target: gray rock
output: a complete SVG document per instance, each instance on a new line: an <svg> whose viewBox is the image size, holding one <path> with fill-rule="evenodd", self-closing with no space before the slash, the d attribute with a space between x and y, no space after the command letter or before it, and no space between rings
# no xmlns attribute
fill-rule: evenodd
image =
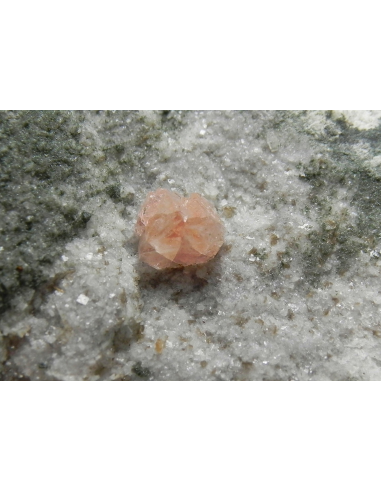
<svg viewBox="0 0 381 492"><path fill-rule="evenodd" d="M0 364L2 379L93 380L316 380L381 379L380 275L381 225L381 130L378 112L313 111L197 112L178 111L146 112L0 112L1 308ZM219 255L206 266L158 272L138 261L134 226L138 209L147 192L163 186L183 194L198 192L214 202L226 225L226 241Z"/></svg>

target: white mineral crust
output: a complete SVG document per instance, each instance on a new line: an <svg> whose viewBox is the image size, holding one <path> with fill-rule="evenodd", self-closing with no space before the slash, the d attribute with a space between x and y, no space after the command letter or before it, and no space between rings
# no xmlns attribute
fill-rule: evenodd
<svg viewBox="0 0 381 492"><path fill-rule="evenodd" d="M24 340L8 360L0 349L0 359L30 379L89 380L109 379L128 380L316 380L381 379L381 274L379 225L369 223L373 210L362 195L377 193L377 182L371 181L370 163L378 163L377 153L369 143L367 129L378 129L379 115L348 112L206 112L174 112L164 117L160 112L122 113L86 112L80 130L81 142L90 150L82 162L88 171L83 193L89 193L84 208L92 216L85 228L66 244L50 271L50 277L64 273L55 286L60 295L47 294L32 313L29 308L33 292L22 293L3 317L2 336L18 336ZM217 257L203 267L159 272L139 262L134 227L140 205L148 192L164 186L185 196L196 191L214 202L226 230L225 243ZM345 151L363 174L341 174L349 163ZM77 193L67 185L65 200L75 202ZM347 127L353 138L346 141L343 119L348 118ZM120 193L99 191L118 184Z"/></svg>

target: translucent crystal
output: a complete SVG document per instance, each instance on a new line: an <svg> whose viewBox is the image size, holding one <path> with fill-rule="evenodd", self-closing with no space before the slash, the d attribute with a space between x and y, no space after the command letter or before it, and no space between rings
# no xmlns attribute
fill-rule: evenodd
<svg viewBox="0 0 381 492"><path fill-rule="evenodd" d="M165 189L159 189L154 192L149 193L141 209L136 226L136 233L140 236L139 251L139 256L141 260L157 269L172 268L205 263L216 255L223 243L224 229L215 209L211 203L200 195L196 193L191 194L188 198L181 197L177 194Z"/></svg>

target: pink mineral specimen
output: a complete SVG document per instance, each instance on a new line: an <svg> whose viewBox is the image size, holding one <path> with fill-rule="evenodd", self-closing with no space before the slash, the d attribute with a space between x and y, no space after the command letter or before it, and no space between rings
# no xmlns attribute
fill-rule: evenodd
<svg viewBox="0 0 381 492"><path fill-rule="evenodd" d="M188 198L182 197L175 193L165 189L159 189L154 192L149 193L141 208L136 226L136 234L140 236L139 249L139 256L141 260L157 269L174 268L181 266L193 265L205 263L216 255L223 243L224 228L213 205L199 194L193 193Z"/></svg>

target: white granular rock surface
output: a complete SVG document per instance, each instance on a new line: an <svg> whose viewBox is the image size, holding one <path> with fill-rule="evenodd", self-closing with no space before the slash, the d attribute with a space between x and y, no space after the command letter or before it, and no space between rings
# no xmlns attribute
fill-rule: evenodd
<svg viewBox="0 0 381 492"><path fill-rule="evenodd" d="M92 215L83 228L62 247L61 253L47 269L49 279L36 289L21 289L1 318L0 355L5 379L110 380L381 380L381 243L380 202L381 135L378 112L262 112L84 112L79 129L81 146L89 150L77 160L87 178L78 186L59 184L66 191L63 199ZM134 227L139 207L148 191L164 186L181 194L200 193L214 203L225 224L226 238L220 254L207 265L169 271L157 271L139 262Z"/></svg>

